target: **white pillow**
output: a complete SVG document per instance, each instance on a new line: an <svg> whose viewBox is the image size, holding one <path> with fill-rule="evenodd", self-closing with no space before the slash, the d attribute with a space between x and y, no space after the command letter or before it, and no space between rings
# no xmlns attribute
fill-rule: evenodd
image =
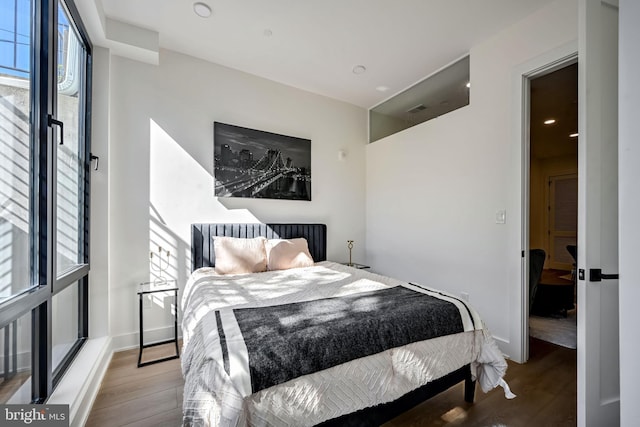
<svg viewBox="0 0 640 427"><path fill-rule="evenodd" d="M286 269L313 266L314 262L309 252L307 240L304 238L297 238L293 239L270 239L266 241L267 265L268 270L282 270Z"/></svg>
<svg viewBox="0 0 640 427"><path fill-rule="evenodd" d="M222 236L214 236L215 266L215 271L219 274L234 274L253 273L266 271L267 267L267 257L265 249L265 237L260 237L247 239Z"/></svg>

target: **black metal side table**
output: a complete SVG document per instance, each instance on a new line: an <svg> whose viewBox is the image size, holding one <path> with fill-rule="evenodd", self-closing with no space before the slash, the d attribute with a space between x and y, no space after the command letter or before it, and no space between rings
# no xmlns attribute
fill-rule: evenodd
<svg viewBox="0 0 640 427"><path fill-rule="evenodd" d="M176 280L167 280L166 282L160 283L149 282L141 283L138 288L139 304L139 318L140 332L139 330L140 344L137 367L141 367L160 362L179 358L178 331L177 322L178 324L178 288ZM144 295L162 292L174 292L174 305L175 309L174 316L174 338L165 340L148 344L144 343L143 308L143 299ZM143 349L173 342L175 344L176 354L174 355L144 362L141 361Z"/></svg>

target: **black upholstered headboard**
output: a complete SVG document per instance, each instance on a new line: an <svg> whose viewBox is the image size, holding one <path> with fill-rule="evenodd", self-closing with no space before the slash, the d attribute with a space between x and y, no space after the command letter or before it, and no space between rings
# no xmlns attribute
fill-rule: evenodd
<svg viewBox="0 0 640 427"><path fill-rule="evenodd" d="M215 254L213 248L213 236L225 236L241 238L251 238L261 236L271 239L276 238L287 239L303 237L307 239L310 252L315 262L326 261L326 224L273 224L251 223L213 223L209 224L191 224L191 243L192 271L202 267L213 267L215 263Z"/></svg>

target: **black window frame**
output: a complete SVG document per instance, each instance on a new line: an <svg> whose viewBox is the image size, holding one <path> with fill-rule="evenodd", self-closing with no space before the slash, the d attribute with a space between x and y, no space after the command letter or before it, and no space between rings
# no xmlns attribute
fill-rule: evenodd
<svg viewBox="0 0 640 427"><path fill-rule="evenodd" d="M89 327L88 317L90 217L90 175L92 56L93 46L73 0L32 0L32 12L31 39L30 110L30 211L29 215L30 247L30 288L0 304L0 329L31 312L31 403L43 403L49 397L88 337ZM76 30L85 51L80 94L80 125L78 134L85 142L80 144L81 171L84 176L80 181L79 193L82 197L80 225L80 238L78 250L82 255L82 263L76 268L57 276L56 267L56 154L57 146L55 129L51 127L51 118L56 115L57 67L57 38L58 2L63 3ZM78 338L56 368L52 371L52 300L55 295L74 284L78 285Z"/></svg>

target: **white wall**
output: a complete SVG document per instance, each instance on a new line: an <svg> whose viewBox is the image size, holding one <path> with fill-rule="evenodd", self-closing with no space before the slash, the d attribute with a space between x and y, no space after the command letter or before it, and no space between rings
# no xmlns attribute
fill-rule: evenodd
<svg viewBox="0 0 640 427"><path fill-rule="evenodd" d="M521 312L522 186L522 145L518 128L521 112L514 91L521 80L521 65L577 40L577 3L573 0L561 0L551 4L471 49L471 82L470 105L381 140L367 146L367 244L366 261L379 272L457 293L466 292L507 355L521 361ZM496 211L506 209L506 225L495 224Z"/></svg>
<svg viewBox="0 0 640 427"><path fill-rule="evenodd" d="M640 3L635 0L621 0L619 18L619 271L620 275L619 288L620 314L620 368L621 426L636 426L638 418L637 404L640 400L640 392L637 385L640 380L640 371L637 364L637 356L640 350L636 325L640 322L640 312L637 308L637 302L640 298L640 288L638 284L636 268L640 251L640 199L638 195L638 182L640 182L640 151L637 134L637 121L640 116L640 90L637 83L637 77L640 72L640 52L637 47L637 42L640 38L640 28L637 24L640 17Z"/></svg>
<svg viewBox="0 0 640 427"><path fill-rule="evenodd" d="M108 162L109 186L108 216L110 333L116 348L134 345L138 328L136 285L151 278L149 251L160 245L171 251L171 267L168 274L184 286L189 270L190 224L196 222L320 222L328 225L328 259L343 260L347 259L346 239L355 239L354 260L363 260L365 244L364 212L365 180L366 113L363 109L170 51L162 51L158 67L115 56L111 58ZM213 121L310 139L312 150L312 202L232 198L214 198L213 193ZM152 299L152 307L145 312L145 327L152 329L171 325L171 318L166 307L172 303L168 298ZM344 161L338 161L338 150L344 150L347 155Z"/></svg>

